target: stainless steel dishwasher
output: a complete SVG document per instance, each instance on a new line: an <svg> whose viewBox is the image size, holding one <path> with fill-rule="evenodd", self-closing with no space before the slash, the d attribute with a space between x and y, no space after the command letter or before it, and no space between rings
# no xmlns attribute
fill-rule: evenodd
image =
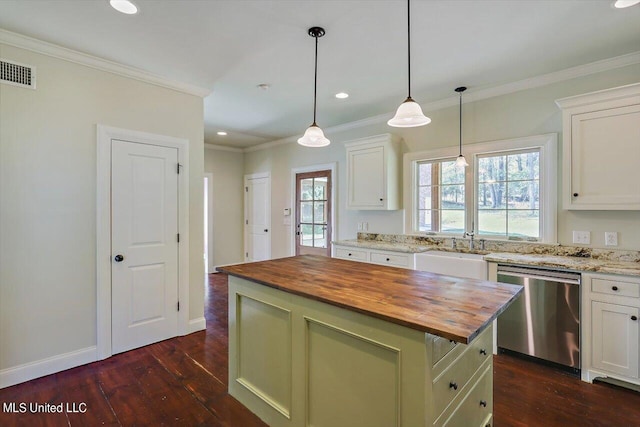
<svg viewBox="0 0 640 427"><path fill-rule="evenodd" d="M510 307L498 317L497 340L499 352L515 352L560 365L576 373L580 373L580 274L547 269L505 265L498 265L497 282L524 285L523 293Z"/></svg>

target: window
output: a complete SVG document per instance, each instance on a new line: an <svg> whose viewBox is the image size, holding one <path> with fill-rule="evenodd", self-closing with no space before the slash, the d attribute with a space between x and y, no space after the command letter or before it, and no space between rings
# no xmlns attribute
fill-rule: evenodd
<svg viewBox="0 0 640 427"><path fill-rule="evenodd" d="M465 231L465 192L464 171L455 166L455 161L426 161L417 163L418 187L418 231L425 231L461 233Z"/></svg>
<svg viewBox="0 0 640 427"><path fill-rule="evenodd" d="M531 137L466 145L462 149L471 166L463 169L455 166L455 159L458 153L456 147L405 154L405 200L407 232L449 235L458 235L473 230L476 236L484 238L552 242L556 241L556 134L550 134Z"/></svg>

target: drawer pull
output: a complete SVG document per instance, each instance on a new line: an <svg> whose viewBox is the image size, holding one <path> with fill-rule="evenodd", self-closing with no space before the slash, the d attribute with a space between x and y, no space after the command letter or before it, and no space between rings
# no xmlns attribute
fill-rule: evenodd
<svg viewBox="0 0 640 427"><path fill-rule="evenodd" d="M386 258L387 263L389 260L390 262L390 258Z"/></svg>
<svg viewBox="0 0 640 427"><path fill-rule="evenodd" d="M481 349L480 352L481 355L485 355L486 356L487 354L486 349Z"/></svg>
<svg viewBox="0 0 640 427"><path fill-rule="evenodd" d="M577 197L580 195L577 193L573 193L573 197Z"/></svg>
<svg viewBox="0 0 640 427"><path fill-rule="evenodd" d="M482 399L479 403L479 405L486 408L487 406L487 402L483 400Z"/></svg>
<svg viewBox="0 0 640 427"><path fill-rule="evenodd" d="M631 319L632 321L636 321L638 320L637 316L633 315L632 314Z"/></svg>
<svg viewBox="0 0 640 427"><path fill-rule="evenodd" d="M348 253L348 256L352 256L352 253Z"/></svg>
<svg viewBox="0 0 640 427"><path fill-rule="evenodd" d="M487 427L491 427L491 425L492 424L488 423L484 426Z"/></svg>
<svg viewBox="0 0 640 427"><path fill-rule="evenodd" d="M449 387L453 389L453 390L457 390L458 388L458 386L456 382L450 382Z"/></svg>
<svg viewBox="0 0 640 427"><path fill-rule="evenodd" d="M612 290L614 291L618 291L618 287L616 286L612 286Z"/></svg>

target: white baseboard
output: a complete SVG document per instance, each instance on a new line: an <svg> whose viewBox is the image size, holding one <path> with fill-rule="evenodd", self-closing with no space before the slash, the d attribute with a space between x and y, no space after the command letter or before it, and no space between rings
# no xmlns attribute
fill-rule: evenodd
<svg viewBox="0 0 640 427"><path fill-rule="evenodd" d="M97 359L97 350L96 346L92 346L86 348L51 357L5 369L0 370L0 389L51 374L96 361Z"/></svg>
<svg viewBox="0 0 640 427"><path fill-rule="evenodd" d="M188 334L206 329L206 321L204 317L200 317L202 318L198 318L189 320L187 335Z"/></svg>

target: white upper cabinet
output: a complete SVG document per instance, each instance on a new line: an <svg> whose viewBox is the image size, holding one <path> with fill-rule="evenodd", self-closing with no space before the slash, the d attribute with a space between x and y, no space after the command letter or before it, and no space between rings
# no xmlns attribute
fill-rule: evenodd
<svg viewBox="0 0 640 427"><path fill-rule="evenodd" d="M563 209L580 210L640 210L640 83L557 100L556 102L563 111Z"/></svg>
<svg viewBox="0 0 640 427"><path fill-rule="evenodd" d="M400 209L400 150L399 139L390 134L385 134L361 139L345 143L347 163L347 209L362 210L395 210Z"/></svg>

